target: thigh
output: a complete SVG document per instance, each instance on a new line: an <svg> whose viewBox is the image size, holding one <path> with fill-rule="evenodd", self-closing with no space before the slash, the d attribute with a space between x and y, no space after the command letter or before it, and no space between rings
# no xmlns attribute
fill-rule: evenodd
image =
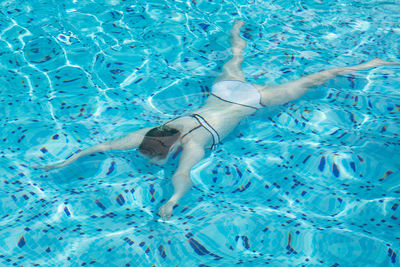
<svg viewBox="0 0 400 267"><path fill-rule="evenodd" d="M268 106L281 105L286 103L290 101L291 100L289 91L291 90L291 87L286 85L284 86L279 85L273 86L268 85L252 84L260 93L261 97L261 101L260 101L263 106Z"/></svg>

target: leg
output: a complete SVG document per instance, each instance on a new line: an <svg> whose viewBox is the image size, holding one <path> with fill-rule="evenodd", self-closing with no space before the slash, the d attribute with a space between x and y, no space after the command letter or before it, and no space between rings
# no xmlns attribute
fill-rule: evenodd
<svg viewBox="0 0 400 267"><path fill-rule="evenodd" d="M246 46L246 42L240 35L240 29L245 22L240 21L236 21L234 26L230 31L230 42L233 55L229 61L224 64L222 73L217 79L217 81L228 80L234 80L245 81L245 79L241 66L243 62L243 52Z"/></svg>
<svg viewBox="0 0 400 267"><path fill-rule="evenodd" d="M367 69L379 66L386 65L399 65L399 63L384 61L376 57L375 59L365 63L353 66L343 67L338 67L330 69L306 76L294 81L293 81L280 85L273 86L259 85L253 84L261 93L262 99L261 101L263 105L268 106L284 104L288 102L299 98L305 94L310 87L320 85L328 80L340 75L346 74L350 72Z"/></svg>

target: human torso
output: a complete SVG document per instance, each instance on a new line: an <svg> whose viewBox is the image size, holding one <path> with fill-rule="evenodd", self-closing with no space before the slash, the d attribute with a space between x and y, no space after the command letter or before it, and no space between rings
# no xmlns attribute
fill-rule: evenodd
<svg viewBox="0 0 400 267"><path fill-rule="evenodd" d="M221 98L217 95L211 95L206 101L203 107L189 114L180 117L168 123L168 125L181 129L183 138L182 140L183 143L194 139L211 147L216 142L215 135L218 135L220 141L226 137L240 122L244 118L256 112L257 108L229 102ZM242 103L251 105L256 102L245 98ZM200 126L200 122L205 120L207 125ZM213 135L211 132L210 127L217 133ZM240 99L242 100L246 96L242 94ZM249 98L253 97L254 101L254 97L250 95Z"/></svg>

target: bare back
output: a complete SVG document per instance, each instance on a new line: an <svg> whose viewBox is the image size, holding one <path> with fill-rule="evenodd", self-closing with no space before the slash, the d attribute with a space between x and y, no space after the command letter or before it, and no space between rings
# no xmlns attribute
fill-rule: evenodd
<svg viewBox="0 0 400 267"><path fill-rule="evenodd" d="M204 118L211 127L218 133L220 140L224 139L240 122L244 118L254 113L257 110L230 103L225 102L211 95L206 101L205 105L199 109L192 112L191 114L197 114ZM187 116L183 116L168 123L169 126L174 127L181 130L183 137L181 141L183 144L188 142L193 141L203 146L212 146L212 135L203 127L198 127L199 125L198 121L189 115ZM199 129L192 130L197 127Z"/></svg>

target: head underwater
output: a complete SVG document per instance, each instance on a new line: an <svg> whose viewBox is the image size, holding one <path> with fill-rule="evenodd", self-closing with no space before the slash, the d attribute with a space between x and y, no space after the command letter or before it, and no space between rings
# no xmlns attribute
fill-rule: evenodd
<svg viewBox="0 0 400 267"><path fill-rule="evenodd" d="M164 125L157 127L153 128L146 133L144 137L142 142L139 147L139 152L144 155L150 158L165 159L168 155L170 151L172 146L179 138L182 133L178 130Z"/></svg>

